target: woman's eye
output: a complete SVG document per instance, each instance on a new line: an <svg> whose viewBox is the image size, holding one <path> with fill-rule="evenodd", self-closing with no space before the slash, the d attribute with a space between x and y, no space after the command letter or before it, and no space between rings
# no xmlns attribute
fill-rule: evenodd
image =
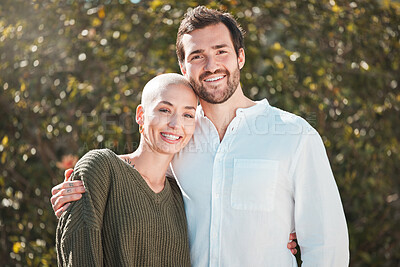
<svg viewBox="0 0 400 267"><path fill-rule="evenodd" d="M194 118L194 116L190 114L185 114L184 116L187 118Z"/></svg>

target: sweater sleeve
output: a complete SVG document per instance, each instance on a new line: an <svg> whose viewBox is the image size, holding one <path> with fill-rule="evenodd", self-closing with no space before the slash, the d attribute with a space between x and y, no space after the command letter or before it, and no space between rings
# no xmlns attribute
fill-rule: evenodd
<svg viewBox="0 0 400 267"><path fill-rule="evenodd" d="M109 150L92 150L83 156L78 162L74 169L72 180L82 180L86 191L80 200L73 202L60 219L57 227L56 238L56 243L58 266L103 266L103 252L101 236L101 232L104 212L107 201L110 184L110 171Z"/></svg>
<svg viewBox="0 0 400 267"><path fill-rule="evenodd" d="M348 266L349 262L349 246L348 235L345 217L339 193L325 150L322 140L317 132L313 131L306 135L302 141L302 144L297 154L297 162L293 174L295 189L295 227L301 252L301 257L303 262L303 266Z"/></svg>

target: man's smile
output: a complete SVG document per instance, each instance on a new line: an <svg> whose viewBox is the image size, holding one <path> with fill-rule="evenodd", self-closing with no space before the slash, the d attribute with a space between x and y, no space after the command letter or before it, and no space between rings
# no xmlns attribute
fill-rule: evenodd
<svg viewBox="0 0 400 267"><path fill-rule="evenodd" d="M222 75L221 76L211 77L213 78L208 78L203 81L207 82L212 82L220 80L224 78L226 76Z"/></svg>

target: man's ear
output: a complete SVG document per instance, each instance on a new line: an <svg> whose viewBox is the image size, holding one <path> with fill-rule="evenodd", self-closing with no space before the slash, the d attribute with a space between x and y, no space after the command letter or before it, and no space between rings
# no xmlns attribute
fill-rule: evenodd
<svg viewBox="0 0 400 267"><path fill-rule="evenodd" d="M141 104L139 105L138 106L136 110L136 121L139 125L143 125L144 123L144 109L142 105Z"/></svg>
<svg viewBox="0 0 400 267"><path fill-rule="evenodd" d="M186 69L183 63L179 63L180 69L183 76L187 75L186 74Z"/></svg>
<svg viewBox="0 0 400 267"><path fill-rule="evenodd" d="M239 69L242 69L245 63L245 53L243 48L241 48L239 49L238 58L238 63Z"/></svg>

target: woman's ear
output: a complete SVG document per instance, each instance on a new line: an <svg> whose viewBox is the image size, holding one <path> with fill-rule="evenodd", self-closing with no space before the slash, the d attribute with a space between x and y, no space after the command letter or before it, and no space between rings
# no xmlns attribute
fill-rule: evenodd
<svg viewBox="0 0 400 267"><path fill-rule="evenodd" d="M143 125L144 123L144 109L142 105L140 103L136 109L136 121L139 125Z"/></svg>

